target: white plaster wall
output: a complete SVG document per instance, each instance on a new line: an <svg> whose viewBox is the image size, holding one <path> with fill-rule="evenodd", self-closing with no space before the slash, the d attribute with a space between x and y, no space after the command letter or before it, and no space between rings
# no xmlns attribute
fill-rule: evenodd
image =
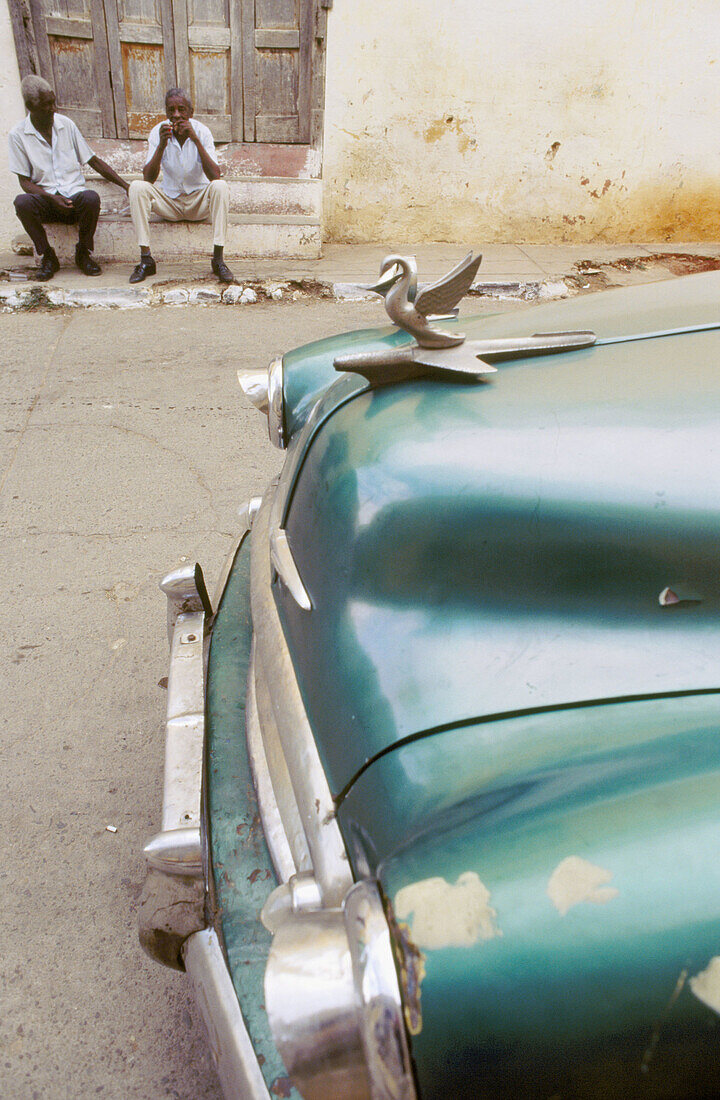
<svg viewBox="0 0 720 1100"><path fill-rule="evenodd" d="M23 232L14 212L12 202L19 189L16 175L10 174L7 164L7 137L10 129L26 114L20 92L20 79L7 0L0 0L0 158L2 156L0 174L0 250L9 247L12 237Z"/></svg>
<svg viewBox="0 0 720 1100"><path fill-rule="evenodd" d="M616 241L720 239L720 4L715 0L573 0L367 0L335 0L328 22L327 85L324 166L325 229L327 239L355 241Z"/></svg>

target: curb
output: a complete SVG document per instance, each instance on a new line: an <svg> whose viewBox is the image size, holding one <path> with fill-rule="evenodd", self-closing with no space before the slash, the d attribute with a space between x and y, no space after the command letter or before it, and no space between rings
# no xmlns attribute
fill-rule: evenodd
<svg viewBox="0 0 720 1100"><path fill-rule="evenodd" d="M156 284L150 287L114 287L80 288L68 290L36 283L23 287L12 281L0 285L0 313L69 308L96 309L133 309L147 307L223 304L228 305L246 305L258 302L323 298L338 301L378 301L378 296L361 286L350 282L335 282L310 277L283 281L250 281L221 288L213 283ZM469 296L501 300L512 299L529 301L544 300L566 296L573 291L560 279L543 281L477 282L470 289Z"/></svg>

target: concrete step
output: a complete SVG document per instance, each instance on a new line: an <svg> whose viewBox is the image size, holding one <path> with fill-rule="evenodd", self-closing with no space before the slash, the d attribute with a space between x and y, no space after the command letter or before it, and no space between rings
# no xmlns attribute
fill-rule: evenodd
<svg viewBox="0 0 720 1100"><path fill-rule="evenodd" d="M226 255L231 258L284 257L290 259L317 259L321 253L321 180L259 176L229 178L230 210ZM116 186L88 172L87 183L100 194L101 214L95 240L95 254L100 261L135 262L138 250L129 214L127 195ZM174 256L179 258L200 257L213 250L210 223L166 223L151 214L153 252L157 257ZM72 260L78 233L74 227L51 225L48 234L62 261ZM140 178L136 173L126 173L127 179ZM18 235L15 240L29 242L24 236Z"/></svg>
<svg viewBox="0 0 720 1100"><path fill-rule="evenodd" d="M230 213L225 251L226 259L274 257L316 259L321 255L320 223L315 219L301 215L263 215ZM158 261L199 258L213 253L211 223L169 223L151 217L151 246L153 255ZM94 254L99 261L137 262L138 248L129 215L101 214L96 232ZM62 262L72 261L77 240L76 226L54 224L47 227L48 237Z"/></svg>
<svg viewBox="0 0 720 1100"><path fill-rule="evenodd" d="M319 152L307 145L266 145L233 143L218 147L219 162L230 191L230 220L226 254L230 258L284 257L290 259L317 259L321 254L322 192ZM99 192L101 199L101 215L95 242L95 253L100 261L134 261L138 251L130 220L127 198L123 191L87 170L88 185ZM212 250L210 226L204 223L166 223L157 221L152 231L152 250L157 257L198 258ZM127 180L141 179L147 146L145 142L98 139L93 144L94 150ZM53 226L49 230L57 244L58 255L64 260L72 260L76 236L72 228Z"/></svg>
<svg viewBox="0 0 720 1100"><path fill-rule="evenodd" d="M246 177L226 178L230 194L230 212L236 214L282 216L304 216L314 219L319 225L322 213L322 185L319 179L287 179L275 177ZM104 214L129 214L128 197L121 189L90 172L86 172L87 185L99 193ZM126 173L125 178L130 180L143 178L135 173Z"/></svg>

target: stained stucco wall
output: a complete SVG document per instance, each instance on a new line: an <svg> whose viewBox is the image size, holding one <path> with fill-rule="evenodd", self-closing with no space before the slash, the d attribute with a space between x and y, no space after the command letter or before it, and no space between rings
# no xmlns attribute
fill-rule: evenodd
<svg viewBox="0 0 720 1100"><path fill-rule="evenodd" d="M26 115L20 92L20 81L7 0L0 0L0 248L6 248L14 235L22 233L22 228L16 218L12 204L12 200L19 190L16 176L10 174L7 164L7 136L11 127Z"/></svg>
<svg viewBox="0 0 720 1100"><path fill-rule="evenodd" d="M720 238L720 5L714 0L574 0L411 0L335 0L329 17L324 175L326 237L331 240L362 241L618 241L706 240Z"/></svg>

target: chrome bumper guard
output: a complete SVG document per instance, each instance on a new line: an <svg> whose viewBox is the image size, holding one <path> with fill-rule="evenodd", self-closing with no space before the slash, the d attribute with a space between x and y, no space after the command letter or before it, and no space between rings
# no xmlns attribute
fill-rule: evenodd
<svg viewBox="0 0 720 1100"><path fill-rule="evenodd" d="M195 564L168 573L159 584L168 598L168 631L170 642L162 829L144 848L149 865L167 873L198 876L203 874L200 833L202 776L204 744L204 662L205 622L212 612L200 565Z"/></svg>

